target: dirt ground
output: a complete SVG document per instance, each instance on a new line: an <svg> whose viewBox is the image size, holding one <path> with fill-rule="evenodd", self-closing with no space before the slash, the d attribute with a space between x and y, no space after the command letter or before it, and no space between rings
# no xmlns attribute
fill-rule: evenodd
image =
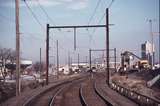
<svg viewBox="0 0 160 106"><path fill-rule="evenodd" d="M160 97L160 88L158 89L157 87L157 90L150 88L148 88L146 84L147 82L148 81L144 80L145 79L139 76L136 76L136 74L130 74L127 76L125 75L121 76L118 74L114 74L116 75L113 75L111 79L113 79L111 80L119 84L124 86L124 87L128 88L137 92L145 95L151 97L155 98L160 100L159 95Z"/></svg>

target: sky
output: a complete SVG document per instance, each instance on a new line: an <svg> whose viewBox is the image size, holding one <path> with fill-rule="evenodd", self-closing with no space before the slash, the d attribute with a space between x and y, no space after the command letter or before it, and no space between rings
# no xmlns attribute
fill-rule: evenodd
<svg viewBox="0 0 160 106"><path fill-rule="evenodd" d="M118 58L121 52L128 50L140 56L141 51L141 44L147 41L151 41L151 37L149 23L149 19L153 20L152 26L154 34L154 41L156 48L156 61L158 61L158 52L159 54L158 45L158 36L157 32L159 32L159 0L113 0L115 1L109 0L26 0L27 5L28 3L29 9L26 5L23 0L20 0L20 24L21 58L29 59L35 62L39 60L39 52L42 47L42 58L45 62L45 57L46 25L48 22L51 26L60 25L88 25L105 24L105 17L102 16L105 14L105 9L112 3L109 9L109 23L114 25L110 27L110 48L117 48L118 54L117 52ZM51 63L55 61L56 53L56 39L59 43L60 64L67 63L68 56L69 52L73 60L73 62L77 62L77 58L78 52L80 55L80 61L86 61L86 55L88 58L88 52L89 48L96 49L101 49L105 48L105 28L83 28L77 30L77 48L75 52L74 48L73 33L73 29L50 29L50 61ZM0 0L0 48L10 48L15 49L15 41L16 37L15 32L15 0ZM101 52L96 52L92 54L94 58L100 57L105 53ZM30 8L39 21L39 24L35 19L29 8ZM96 8L98 1L100 2L97 8ZM111 57L113 53L111 50Z"/></svg>

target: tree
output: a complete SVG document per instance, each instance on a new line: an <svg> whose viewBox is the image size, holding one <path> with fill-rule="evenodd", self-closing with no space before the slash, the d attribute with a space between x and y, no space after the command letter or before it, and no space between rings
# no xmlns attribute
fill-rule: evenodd
<svg viewBox="0 0 160 106"><path fill-rule="evenodd" d="M43 62L39 63L41 62L35 62L37 63L33 64L34 70L37 74L37 72L40 72L40 69L42 73L44 69L45 71L45 63Z"/></svg>
<svg viewBox="0 0 160 106"><path fill-rule="evenodd" d="M0 48L0 70L2 74L4 80L5 82L5 77L6 77L8 73L7 74L6 68L7 64L12 64L13 65L15 61L16 57L15 59L16 55L15 51L11 50L13 49L4 48ZM11 76L13 73L13 68L11 71Z"/></svg>
<svg viewBox="0 0 160 106"><path fill-rule="evenodd" d="M16 68L16 63L15 65L16 61L16 51L11 51L9 61L10 59L11 67L10 69L12 70L10 72L12 73L10 75L12 76L10 76L12 80L13 78L14 71Z"/></svg>

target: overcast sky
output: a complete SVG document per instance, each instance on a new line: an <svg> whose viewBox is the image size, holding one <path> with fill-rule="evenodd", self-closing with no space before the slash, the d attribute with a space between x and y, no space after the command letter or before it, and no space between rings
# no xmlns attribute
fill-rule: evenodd
<svg viewBox="0 0 160 106"><path fill-rule="evenodd" d="M108 7L112 0L25 0L34 13L40 22L41 27L37 22L25 4L23 0L20 0L20 22L21 44L21 57L26 59L30 59L34 61L39 61L39 48L42 48L42 57L45 61L45 49L46 23L49 23L51 25L87 25L94 11L95 14L89 24L98 24L106 9ZM119 53L125 50L129 50L140 56L140 45L149 39L150 42L151 38L148 19L153 19L153 32L159 32L159 0L114 0L109 12L110 23L115 25L110 27L110 48L117 48L118 52ZM100 28L96 29L95 33L93 33L94 28L90 29L77 29L77 49L78 50L74 51L73 46L73 29L64 29L58 30L56 29L50 30L50 56L52 56L50 61L53 62L54 59L53 56L56 56L56 50L55 45L56 40L60 40L59 41L60 62L63 63L67 62L68 51L70 51L73 61L77 61L77 54L80 53L80 61L85 61L88 54L89 48L96 49L100 49L105 48L105 28ZM0 0L0 46L7 48L15 48L15 0ZM154 34L154 40L156 47L156 60L158 60L158 34ZM94 53L93 56L96 58L102 56L102 52L98 53ZM94 10L96 6L98 1L100 1L99 5L95 12ZM105 24L105 17L104 17L100 24ZM51 20L47 18L46 13L44 13L44 9L46 11ZM43 9L39 6L42 5Z"/></svg>

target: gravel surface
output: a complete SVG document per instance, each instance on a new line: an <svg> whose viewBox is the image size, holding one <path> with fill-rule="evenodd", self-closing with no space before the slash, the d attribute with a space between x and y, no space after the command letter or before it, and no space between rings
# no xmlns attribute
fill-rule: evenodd
<svg viewBox="0 0 160 106"><path fill-rule="evenodd" d="M154 72L155 71L150 72L146 72L142 73L144 72L136 73L138 72L130 74L129 73L128 78L125 76L120 76L119 74L115 74L112 78L113 81L127 88L135 91L139 93L155 99L159 99L158 96L160 95L159 91L160 93L160 81L159 83L160 79L152 88L148 88L146 85L147 81L151 78L149 77L153 77L153 74L157 73L157 71ZM151 75L148 74L150 73Z"/></svg>
<svg viewBox="0 0 160 106"><path fill-rule="evenodd" d="M81 104L79 96L79 92L80 84L85 80L79 80L77 81L76 81L70 85L66 86L59 95L57 95L55 99L55 103L54 106L81 106Z"/></svg>
<svg viewBox="0 0 160 106"><path fill-rule="evenodd" d="M105 79L106 79L105 75L101 73L99 73L95 75L96 77L97 75L96 80L101 80L97 82L97 88L101 89L102 94L107 98L109 98L111 103L114 102L116 106L139 106L137 104L123 96L118 93L114 91L110 88L108 86L106 83Z"/></svg>
<svg viewBox="0 0 160 106"><path fill-rule="evenodd" d="M96 103L96 106L106 106L105 102L98 96L94 90L93 83L94 83L92 78L89 78L86 82L82 83L82 89L83 93L82 94L84 97L86 101L89 106L95 106Z"/></svg>

